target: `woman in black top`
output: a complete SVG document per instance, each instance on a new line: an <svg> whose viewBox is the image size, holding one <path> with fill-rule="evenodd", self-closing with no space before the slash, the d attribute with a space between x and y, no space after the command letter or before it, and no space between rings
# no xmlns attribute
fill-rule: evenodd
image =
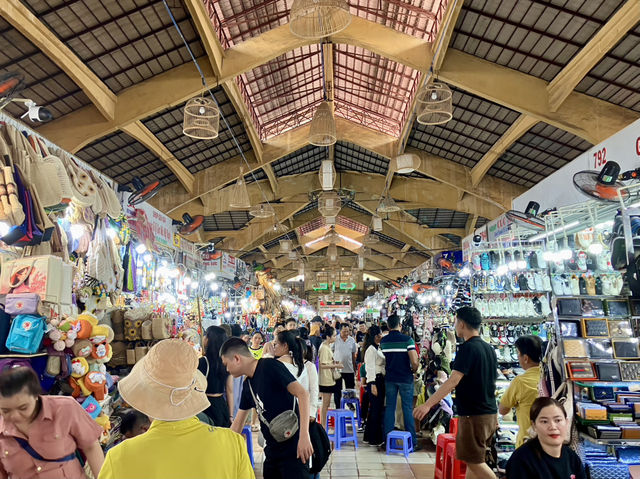
<svg viewBox="0 0 640 479"><path fill-rule="evenodd" d="M209 399L210 405L204 412L213 422L214 425L220 427L230 427L230 413L233 409L233 378L228 373L219 355L221 345L225 342L228 337L224 329L217 326L210 326L206 331L203 343L204 356L200 359L198 369L207 377L207 386L206 393Z"/></svg>
<svg viewBox="0 0 640 479"><path fill-rule="evenodd" d="M530 416L532 427L536 437L527 441L513 453L506 466L507 479L587 479L579 456L565 444L569 424L566 413L563 407L557 400L546 397L540 397L535 400L530 409Z"/></svg>

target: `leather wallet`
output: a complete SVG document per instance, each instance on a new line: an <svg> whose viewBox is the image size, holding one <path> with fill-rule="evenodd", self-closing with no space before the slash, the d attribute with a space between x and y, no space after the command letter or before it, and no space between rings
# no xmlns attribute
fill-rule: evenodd
<svg viewBox="0 0 640 479"><path fill-rule="evenodd" d="M606 300L606 311L608 316L613 317L629 317L629 305L627 300Z"/></svg>
<svg viewBox="0 0 640 479"><path fill-rule="evenodd" d="M614 353L614 357L618 359L635 359L640 357L640 352L639 343L637 338L630 338L628 339L613 339L612 341Z"/></svg>
<svg viewBox="0 0 640 479"><path fill-rule="evenodd" d="M557 299L558 316L582 316L582 310L581 303L580 299Z"/></svg>
<svg viewBox="0 0 640 479"><path fill-rule="evenodd" d="M621 376L619 366L617 362L597 362L596 367L598 378L602 381L621 381Z"/></svg>
<svg viewBox="0 0 640 479"><path fill-rule="evenodd" d="M613 338L633 338L633 330L630 321L627 319L612 319L608 321L609 327L610 336Z"/></svg>
<svg viewBox="0 0 640 479"><path fill-rule="evenodd" d="M595 372L594 365L592 362L586 361L568 361L567 366L568 374L571 379L580 380L597 380L598 378Z"/></svg>
<svg viewBox="0 0 640 479"><path fill-rule="evenodd" d="M586 318L582 320L582 329L584 337L609 337L609 331L608 324L606 319L592 319Z"/></svg>
<svg viewBox="0 0 640 479"><path fill-rule="evenodd" d="M611 341L608 339L589 339L587 340L589 355L589 359L613 359L613 351Z"/></svg>
<svg viewBox="0 0 640 479"><path fill-rule="evenodd" d="M620 376L623 381L640 381L640 361L621 361L619 364Z"/></svg>
<svg viewBox="0 0 640 479"><path fill-rule="evenodd" d="M564 355L568 358L588 358L587 346L583 339L564 339L563 342Z"/></svg>

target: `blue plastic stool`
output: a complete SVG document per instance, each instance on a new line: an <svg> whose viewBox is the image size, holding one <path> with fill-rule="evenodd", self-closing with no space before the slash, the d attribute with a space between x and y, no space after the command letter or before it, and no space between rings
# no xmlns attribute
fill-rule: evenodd
<svg viewBox="0 0 640 479"><path fill-rule="evenodd" d="M248 425L243 427L242 434L245 437L247 445L247 450L252 466L253 467L254 467L254 463L253 444L251 426Z"/></svg>
<svg viewBox="0 0 640 479"><path fill-rule="evenodd" d="M392 431L387 435L386 450L386 454L388 455L391 453L403 453L406 459L409 455L413 450L413 446L411 433L406 431ZM402 448L396 448L396 441L402 441Z"/></svg>
<svg viewBox="0 0 640 479"><path fill-rule="evenodd" d="M327 415L327 419L326 430L329 431L329 422L330 418L334 418L334 434L327 434L330 441L334 442L336 450L340 450L342 443L353 442L356 449L358 448L358 444L357 431L353 411L347 409L347 410L340 409L338 410L328 410ZM347 429L348 422L351 426L351 432L349 433Z"/></svg>
<svg viewBox="0 0 640 479"><path fill-rule="evenodd" d="M343 409L347 409L347 405L350 404L354 404L355 406L356 414L358 423L358 427L361 428L362 426L362 422L360 406L360 402L358 398L344 398L344 396L341 400L340 408Z"/></svg>

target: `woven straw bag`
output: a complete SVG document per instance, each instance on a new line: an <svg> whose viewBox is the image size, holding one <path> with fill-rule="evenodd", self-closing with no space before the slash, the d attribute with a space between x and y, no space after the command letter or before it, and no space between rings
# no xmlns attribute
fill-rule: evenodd
<svg viewBox="0 0 640 479"><path fill-rule="evenodd" d="M41 201L44 207L53 207L61 203L70 201L72 196L70 180L63 163L59 158L49 153L44 143L31 135L30 140L36 154L32 159L31 178L33 187L37 190Z"/></svg>
<svg viewBox="0 0 640 479"><path fill-rule="evenodd" d="M63 161L64 161L67 172L71 181L72 197L73 201L83 206L93 206L96 201L98 194L96 186L87 172L78 165L73 158L68 155L64 155Z"/></svg>

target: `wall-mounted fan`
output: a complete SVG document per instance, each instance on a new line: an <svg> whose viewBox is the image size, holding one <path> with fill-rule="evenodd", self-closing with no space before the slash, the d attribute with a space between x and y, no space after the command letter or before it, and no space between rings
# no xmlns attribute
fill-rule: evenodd
<svg viewBox="0 0 640 479"><path fill-rule="evenodd" d="M156 195L160 191L161 187L159 180L146 184L145 185L139 177L133 177L132 183L134 191L129 198L129 206L135 206L150 199Z"/></svg>
<svg viewBox="0 0 640 479"><path fill-rule="evenodd" d="M596 171L588 170L577 172L573 177L574 186L582 193L591 198L603 201L613 202L618 200L618 189L624 186L620 181L622 179L634 179L637 175L637 170L633 170L620 174L621 169L619 164L613 161L607 161L600 172ZM628 192L622 191L622 199L628 198Z"/></svg>
<svg viewBox="0 0 640 479"><path fill-rule="evenodd" d="M179 226L178 233L185 236L193 234L199 230L203 226L204 220L204 216L200 215L197 215L193 217L187 213L182 215L183 223L178 222Z"/></svg>
<svg viewBox="0 0 640 479"><path fill-rule="evenodd" d="M7 105L19 93L24 89L25 84L23 75L21 73L13 72L7 72L0 74L0 109Z"/></svg>
<svg viewBox="0 0 640 479"><path fill-rule="evenodd" d="M545 226L544 220L538 217L540 207L539 203L530 200L524 212L514 211L516 210L510 210L505 213L506 217L512 222L524 228L538 230L544 230Z"/></svg>

